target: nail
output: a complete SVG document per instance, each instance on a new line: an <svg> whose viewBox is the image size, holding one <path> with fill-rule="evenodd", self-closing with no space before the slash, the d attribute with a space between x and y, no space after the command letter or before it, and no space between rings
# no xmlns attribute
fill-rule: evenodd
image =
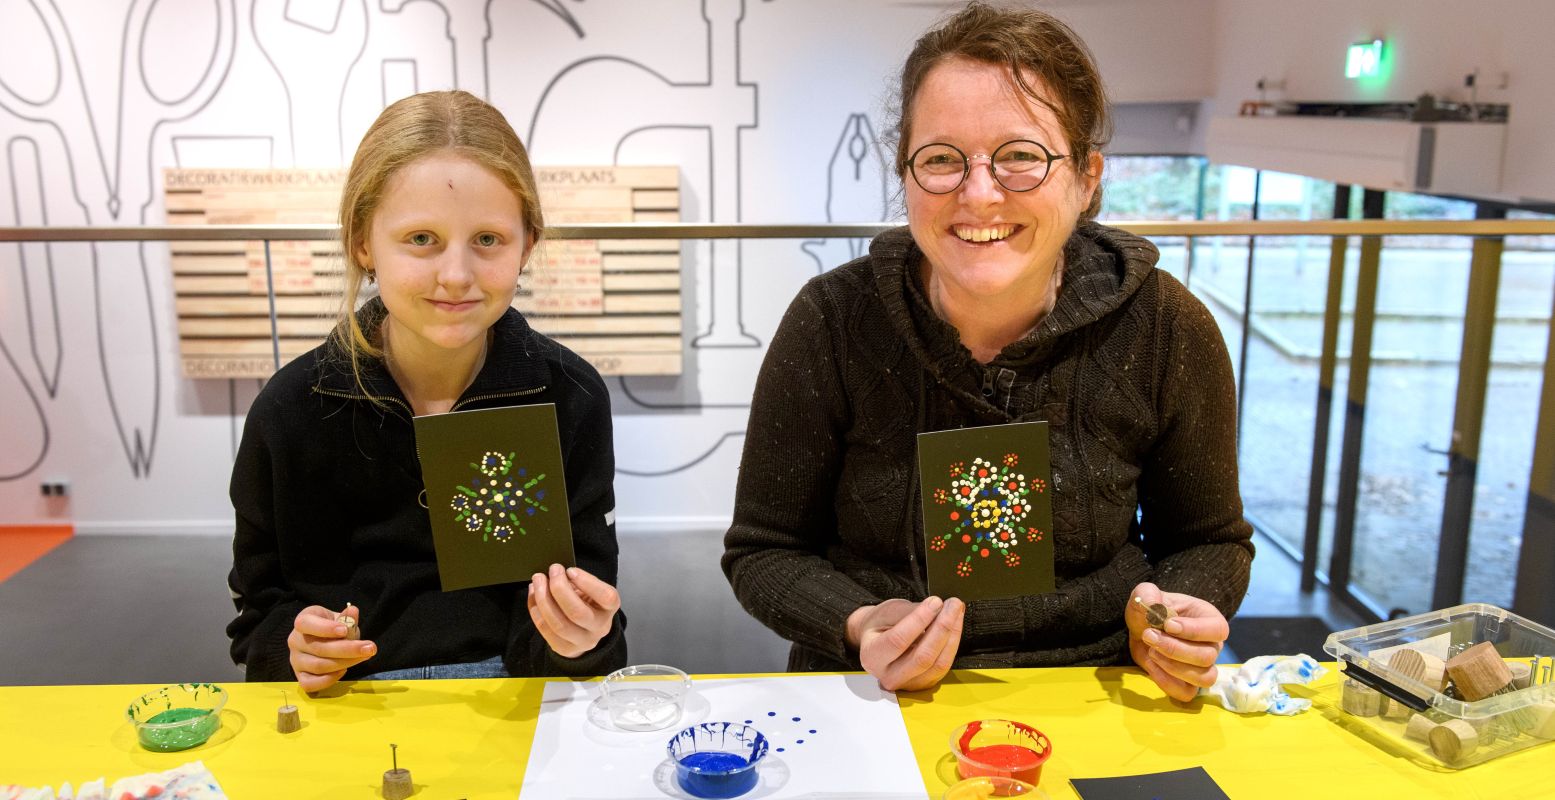
<svg viewBox="0 0 1555 800"><path fill-rule="evenodd" d="M1183 624L1175 618L1167 620L1162 627L1168 634L1178 635L1183 632Z"/></svg>
<svg viewBox="0 0 1555 800"><path fill-rule="evenodd" d="M376 647L371 643L365 643L360 647L360 652L365 655L370 655L374 653Z"/></svg>
<svg viewBox="0 0 1555 800"><path fill-rule="evenodd" d="M577 567L567 568L566 572L569 577L576 579L580 576L581 572Z"/></svg>
<svg viewBox="0 0 1555 800"><path fill-rule="evenodd" d="M1142 638L1148 645L1155 646L1159 644L1161 640L1161 634L1153 628L1151 629L1147 629L1142 633Z"/></svg>

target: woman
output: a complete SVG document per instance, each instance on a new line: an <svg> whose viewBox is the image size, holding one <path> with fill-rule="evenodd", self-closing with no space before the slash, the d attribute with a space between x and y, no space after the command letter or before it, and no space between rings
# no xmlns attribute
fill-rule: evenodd
<svg viewBox="0 0 1555 800"><path fill-rule="evenodd" d="M1170 697L1186 700L1215 679L1214 663L1246 586L1253 551L1237 488L1233 379L1224 343L1210 314L1178 282L1154 267L1158 251L1145 239L1095 224L1109 120L1101 80L1085 47L1068 27L1040 11L995 9L975 2L918 40L902 71L896 166L904 185L908 226L876 237L867 256L810 281L787 311L770 346L756 388L723 566L743 607L794 644L790 669L866 669L888 689L927 689L956 667L1138 663ZM926 596L914 437L920 432L1033 420L1049 421L1057 591L1005 600L972 602ZM1161 631L1148 626L1143 609L1159 601L1177 614Z"/></svg>
<svg viewBox="0 0 1555 800"><path fill-rule="evenodd" d="M329 341L279 370L251 405L230 486L237 522L230 585L239 616L228 626L232 656L251 680L296 680L307 692L323 689L343 678L471 677L603 674L625 664L624 620L614 586L618 553L613 524L613 455L608 394L597 372L577 355L533 330L511 305L519 276L544 228L532 171L524 147L499 111L466 92L433 92L405 98L386 108L364 137L347 175L340 215L347 285L343 315ZM577 567L552 566L526 583L441 592L411 417L453 411L542 403L556 404ZM376 282L379 294L355 311L363 282ZM347 638L347 618L362 638Z"/></svg>

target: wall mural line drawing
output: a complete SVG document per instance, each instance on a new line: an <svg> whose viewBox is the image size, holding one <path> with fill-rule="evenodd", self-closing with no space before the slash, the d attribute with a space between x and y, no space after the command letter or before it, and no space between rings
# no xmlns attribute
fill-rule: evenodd
<svg viewBox="0 0 1555 800"><path fill-rule="evenodd" d="M341 164L348 152L344 131L342 102L345 82L366 50L369 34L367 0L341 0L335 22L326 29L305 17L301 22L290 14L291 0L254 0L249 13L255 44L279 77L286 101L292 167L331 167ZM334 136L299 136L299 119L314 133L324 119L334 121Z"/></svg>
<svg viewBox="0 0 1555 800"><path fill-rule="evenodd" d="M127 12L119 53L118 88L111 128L98 122L70 28L53 0L28 0L46 33L54 67L54 85L39 99L27 98L0 81L0 107L23 119L51 126L66 149L73 192L85 225L115 222L146 224L146 213L154 198L152 145L161 126L192 117L208 104L230 70L236 45L236 0L219 0L215 3L216 23L209 60L184 72L200 77L184 94L164 93L147 72L146 46L155 0L135 0ZM135 478L150 474L162 405L156 310L143 243L92 243L91 269L98 355L107 401L122 448ZM146 167L142 181L126 159L131 154ZM189 43L207 41L181 26L179 32ZM134 219L119 219L125 207L135 210ZM197 45L178 49L199 56Z"/></svg>
<svg viewBox="0 0 1555 800"><path fill-rule="evenodd" d="M64 349L54 263L54 246L50 243L21 243L17 245L20 266L20 295L24 306L29 350L47 395L51 398L56 397ZM44 200L45 183L38 143L34 138L17 136L8 141L6 149L14 224L23 227L49 225L47 205Z"/></svg>
<svg viewBox="0 0 1555 800"><path fill-rule="evenodd" d="M453 56L454 86L484 99L490 99L490 68L488 48L492 36L491 9L496 0L487 0L477 7L474 3L455 1L451 6L441 0L380 0L380 8L384 13L395 14L402 13L407 5L417 2L428 2L440 8L447 19L445 34L452 47ZM585 38L585 32L577 19L561 0L531 0L555 15L570 28L578 39Z"/></svg>
<svg viewBox="0 0 1555 800"><path fill-rule="evenodd" d="M828 164L826 179L825 219L829 222L883 221L889 218L890 173L877 136L867 115L853 112L847 118ZM866 254L869 240L864 238L806 240L800 249L815 262L817 275Z"/></svg>
<svg viewBox="0 0 1555 800"><path fill-rule="evenodd" d="M759 128L758 85L741 80L739 65L739 29L745 14L745 0L702 0L702 16L707 28L707 79L678 83L639 61L617 55L593 56L578 60L561 69L541 92L525 141L532 152L541 152L551 136L567 136L574 151L611 153L614 164L625 141L651 130L703 130L709 138L710 184L706 190L709 223L731 223L741 221L740 140L742 132ZM712 240L709 277L713 289L707 327L694 336L692 348L759 347L763 343L744 329L741 306L741 252L738 240ZM614 114L601 118L599 108L613 108ZM565 102L576 97L589 98L587 103ZM729 273L727 281L718 281L719 273Z"/></svg>
<svg viewBox="0 0 1555 800"><path fill-rule="evenodd" d="M745 0L703 0L700 13L706 28L706 79L677 82L642 62L619 55L593 56L575 61L558 71L541 93L525 140L532 152L542 152L551 136L566 136L574 152L610 153L611 163L619 165L623 147L635 137L654 131L698 132L707 138L708 182L705 188L707 223L733 223L742 220L741 139L745 131L759 129L759 85L743 80L740 67L741 29L746 13ZM738 240L711 240L706 246L711 304L706 308L707 322L690 341L689 348L704 351L757 348L764 342L747 331L743 318L743 243ZM684 440L707 442L697 455L670 464L648 467L617 464L618 473L636 477L662 477L688 470L712 456L728 442L744 435L743 420L731 418L710 423L706 418L687 422ZM631 391L626 378L618 379L624 396L644 409L706 411L749 409L749 402L676 404L647 402ZM614 110L610 117L600 118L599 107ZM588 103L567 102L576 97L590 98Z"/></svg>

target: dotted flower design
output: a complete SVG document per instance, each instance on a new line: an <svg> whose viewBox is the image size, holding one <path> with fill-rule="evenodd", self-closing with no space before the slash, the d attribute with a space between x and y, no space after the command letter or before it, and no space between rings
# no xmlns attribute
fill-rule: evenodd
<svg viewBox="0 0 1555 800"><path fill-rule="evenodd" d="M949 492L943 488L936 488L933 493L933 499L936 504L943 505L949 502L950 498Z"/></svg>
<svg viewBox="0 0 1555 800"><path fill-rule="evenodd" d="M463 524L467 531L481 534L482 541L507 543L517 536L528 535L522 520L548 510L544 502L547 490L539 487L546 477L543 473L531 476L525 468L515 468L514 453L503 454L496 451L486 451L477 462L469 465L475 473L466 483L457 487L449 502L455 521Z"/></svg>
<svg viewBox="0 0 1555 800"><path fill-rule="evenodd" d="M936 489L933 495L937 503L951 506L939 522L944 532L929 538L928 547L938 553L954 543L966 549L955 567L955 575L963 578L972 576L974 559L999 558L1008 567L1018 567L1021 559L1014 551L1023 536L1030 542L1040 541L1042 533L1024 523L1031 509L1027 497L1042 480L1037 479L1028 484L1027 476L1017 471L1019 455L1007 452L1001 460L975 458L969 467L959 461L951 465L951 480L948 487ZM943 494L949 501L940 501Z"/></svg>

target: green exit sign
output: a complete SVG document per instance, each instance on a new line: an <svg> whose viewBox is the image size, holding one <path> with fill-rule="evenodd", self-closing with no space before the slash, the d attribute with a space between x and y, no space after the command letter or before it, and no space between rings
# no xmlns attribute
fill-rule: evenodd
<svg viewBox="0 0 1555 800"><path fill-rule="evenodd" d="M1345 70L1346 77L1351 79L1375 77L1380 76L1383 52L1383 40L1378 39L1368 42L1355 43L1349 46Z"/></svg>

